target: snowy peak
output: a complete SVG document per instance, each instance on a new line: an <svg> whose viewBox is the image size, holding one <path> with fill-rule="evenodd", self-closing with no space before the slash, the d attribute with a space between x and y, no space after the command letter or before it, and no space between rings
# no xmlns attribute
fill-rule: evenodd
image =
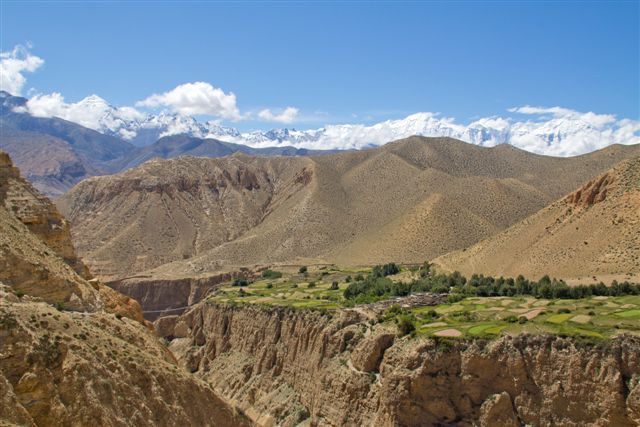
<svg viewBox="0 0 640 427"><path fill-rule="evenodd" d="M506 143L534 153L561 156L578 155L599 149L614 143L627 144L640 143L640 121L627 119L618 120L612 115L579 112L561 107L544 108L527 106L510 109L514 116L522 116L520 120L509 117L492 116L478 119L466 125L456 122L454 118L444 117L437 113L419 112L400 119L384 121L370 125L358 124L333 124L317 129L301 130L282 128L241 133L237 129L223 126L217 121L200 122L192 117L163 111L157 114L144 113L131 107L114 107L98 95L91 95L76 103L66 103L60 94L38 95L27 100L4 93L0 96L2 109L23 112L40 117L59 117L103 133L119 137L139 146L151 145L161 137L182 134L202 138L209 138L245 145L256 148L289 146L316 150L339 149L362 149L415 135L433 137L451 137L482 146L493 146Z"/></svg>

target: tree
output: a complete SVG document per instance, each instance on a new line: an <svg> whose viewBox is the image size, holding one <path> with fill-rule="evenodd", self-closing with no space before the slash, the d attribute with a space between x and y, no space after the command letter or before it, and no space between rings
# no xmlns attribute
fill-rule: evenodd
<svg viewBox="0 0 640 427"><path fill-rule="evenodd" d="M274 270L267 269L262 272L262 277L264 278L273 279L277 279L282 277L282 273L277 271L272 271Z"/></svg>
<svg viewBox="0 0 640 427"><path fill-rule="evenodd" d="M416 329L410 317L406 315L402 315L398 317L397 318L397 326L399 331L402 337L403 336L412 333Z"/></svg>

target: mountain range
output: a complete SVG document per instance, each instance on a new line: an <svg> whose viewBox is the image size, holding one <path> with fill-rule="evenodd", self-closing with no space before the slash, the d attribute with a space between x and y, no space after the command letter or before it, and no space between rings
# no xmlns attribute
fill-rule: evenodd
<svg viewBox="0 0 640 427"><path fill-rule="evenodd" d="M0 148L9 153L23 173L40 191L49 196L59 196L81 180L93 176L114 173L140 164L155 157L170 158L186 155L213 157L221 157L237 152L260 156L292 156L331 153L336 150L313 150L288 146L254 148L249 146L207 138L200 138L183 133L156 139L159 133L148 134L154 142L143 147L137 147L119 136L117 132L103 133L57 117L37 117L18 111L26 105L28 99L11 96L5 92L0 92ZM105 123L123 123L107 116L103 119ZM181 118L175 115L176 120Z"/></svg>
<svg viewBox="0 0 640 427"><path fill-rule="evenodd" d="M640 155L640 146L615 145L583 156L562 158L535 155L508 145L486 148L449 138L412 137L372 149L302 157L255 157L239 153L216 159L185 157L169 160L155 160L118 174L84 180L58 200L58 206L72 222L74 242L93 272L106 280L142 274L178 277L194 277L246 266L268 263L337 263L343 265L367 265L395 261L419 263L474 244L499 232L543 208L624 159Z"/></svg>
<svg viewBox="0 0 640 427"><path fill-rule="evenodd" d="M436 113L422 112L413 114L401 119L384 121L370 125L356 124L331 124L317 129L299 130L287 128L241 132L237 129L221 125L215 121L201 122L192 117L164 112L156 113L144 113L129 107L114 107L98 96L91 95L74 104L66 104L66 108L55 112L33 106L28 102L15 110L47 117L58 116L106 134L124 139L137 146L149 145L164 136L183 134L195 137L213 139L256 147L287 146L311 149L358 149L382 145L388 142L414 135L436 137L451 137L481 146L491 146L507 143L540 154L566 156L586 153L613 143L640 143L640 124L632 120L616 120L614 116L580 112L556 107L545 109L526 106L509 110L515 114L542 115L542 120L518 120L496 116L475 119L467 125L457 123L451 118L444 117Z"/></svg>
<svg viewBox="0 0 640 427"><path fill-rule="evenodd" d="M526 114L540 113L549 116L544 120L515 121L509 118L493 117L478 119L465 126L433 113L417 113L398 120L389 120L371 125L353 124L335 124L316 129L300 130L286 128L246 132L211 121L201 122L192 117L164 112L156 114L144 113L129 107L114 107L98 96L92 95L57 112L32 106L32 100L0 92L0 147L9 152L28 179L45 194L56 197L86 177L117 172L135 166L154 157L170 158L185 155L214 157L239 152L254 155L306 155L375 147L410 136L450 137L481 146L508 144L536 153L566 156L587 153L614 143L631 144L640 143L640 124L631 120L616 120L612 116L583 113L557 108L542 110L530 107L519 108L516 112Z"/></svg>

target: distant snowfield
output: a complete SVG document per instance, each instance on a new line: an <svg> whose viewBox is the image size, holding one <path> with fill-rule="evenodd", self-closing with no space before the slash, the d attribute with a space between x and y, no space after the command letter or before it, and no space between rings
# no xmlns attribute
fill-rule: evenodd
<svg viewBox="0 0 640 427"><path fill-rule="evenodd" d="M148 145L163 136L184 134L242 144L257 148L276 146L288 146L311 149L360 149L384 144L391 141L414 135L437 137L451 137L482 146L493 146L506 143L533 153L557 156L572 156L586 153L614 144L640 144L640 120L619 119L612 115L580 112L560 107L547 108L527 106L513 108L508 111L519 119L498 116L482 118L465 125L456 122L454 118L444 117L437 113L423 112L412 114L403 119L383 121L372 125L352 124L328 125L320 129L300 130L283 128L266 131L240 132L236 128L221 126L216 121L200 122L192 117L166 112L155 114L143 113L132 107L115 107L96 95L90 96L76 103L65 103L61 94L33 96L19 111L40 117L60 117L106 134L118 136L137 145Z"/></svg>

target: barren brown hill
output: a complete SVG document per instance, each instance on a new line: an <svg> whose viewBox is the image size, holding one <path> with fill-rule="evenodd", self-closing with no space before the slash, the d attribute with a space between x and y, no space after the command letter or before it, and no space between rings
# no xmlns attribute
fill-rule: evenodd
<svg viewBox="0 0 640 427"><path fill-rule="evenodd" d="M158 268L154 273L186 277L220 270L226 267L263 263L325 261L347 264L368 264L386 261L419 262L468 246L501 230L526 217L621 160L640 153L638 146L613 146L601 151L573 158L555 158L535 155L507 146L484 148L448 138L411 137L376 149L305 158L257 158L239 155L218 159L183 158L166 161L152 161L136 169L112 176L92 178L77 185L60 200L59 206L72 221L74 240L94 273L111 278L133 276L147 269Z"/></svg>
<svg viewBox="0 0 640 427"><path fill-rule="evenodd" d="M92 178L82 182L61 200L59 205L74 223L75 241L81 254L86 257L93 271L104 276L129 275L179 259L185 259L243 236L247 231L261 223L272 211L304 203L305 188L311 181L313 163L305 158L251 158L241 154L222 159L190 158L185 157L167 161L153 160L137 168L117 175Z"/></svg>
<svg viewBox="0 0 640 427"><path fill-rule="evenodd" d="M509 276L523 275L535 278L548 274L552 276L564 278L604 277L640 273L640 158L636 157L622 162L607 172L585 184L579 189L506 230L467 249L442 256L435 261L444 270L458 270L466 274L479 273Z"/></svg>

